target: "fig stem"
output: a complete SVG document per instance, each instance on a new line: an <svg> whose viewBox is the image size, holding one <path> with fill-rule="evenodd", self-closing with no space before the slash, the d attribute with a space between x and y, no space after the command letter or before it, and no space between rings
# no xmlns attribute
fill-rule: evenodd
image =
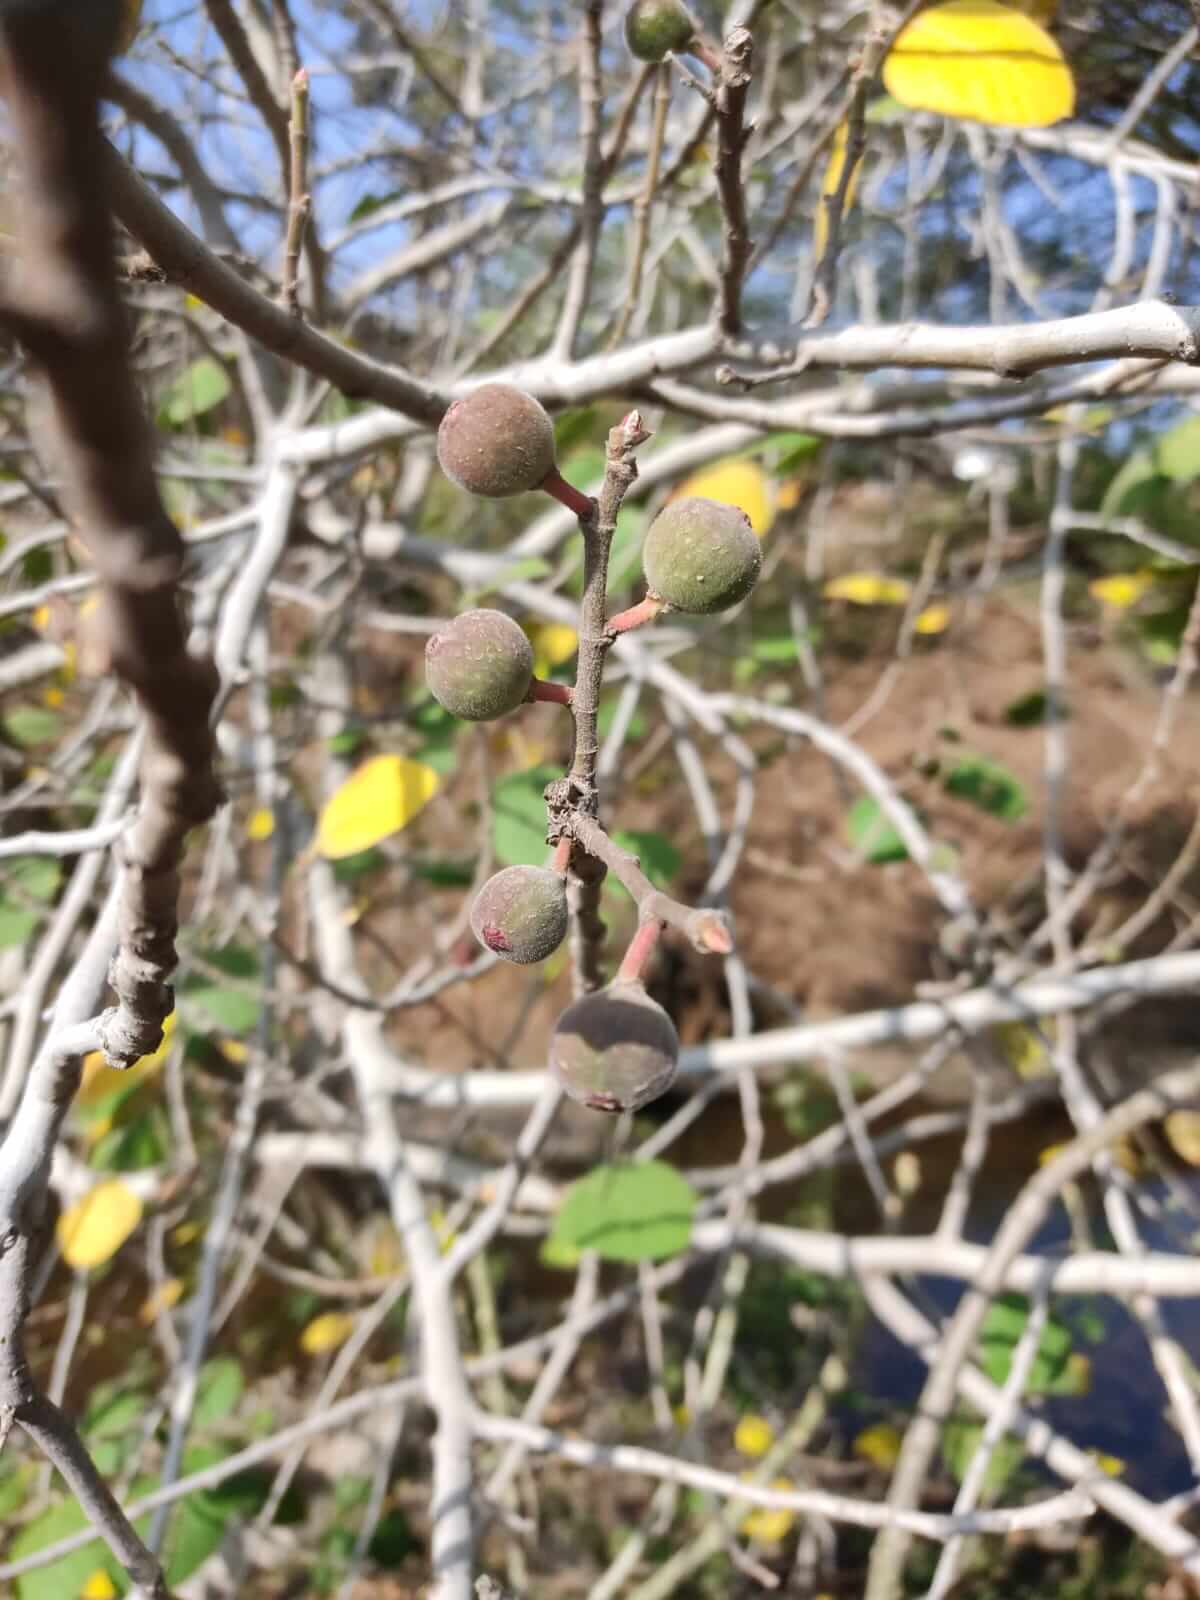
<svg viewBox="0 0 1200 1600"><path fill-rule="evenodd" d="M542 680L535 677L532 681L526 699L530 702L544 702L571 705L573 698L572 686L552 681Z"/></svg>
<svg viewBox="0 0 1200 1600"><path fill-rule="evenodd" d="M614 636L627 632L654 621L668 609L667 603L658 596L651 593L635 605L610 617L607 626L607 632Z"/></svg>
<svg viewBox="0 0 1200 1600"><path fill-rule="evenodd" d="M656 949L664 924L656 917L641 922L621 962L616 974L615 982L641 982L646 968Z"/></svg>
<svg viewBox="0 0 1200 1600"><path fill-rule="evenodd" d="M556 466L545 477L539 487L569 509L582 521L590 521L595 513L597 503L562 477Z"/></svg>

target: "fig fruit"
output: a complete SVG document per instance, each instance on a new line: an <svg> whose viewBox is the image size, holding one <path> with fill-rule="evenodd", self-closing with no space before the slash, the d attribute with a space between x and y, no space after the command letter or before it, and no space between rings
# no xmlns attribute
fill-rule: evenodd
<svg viewBox="0 0 1200 1600"><path fill-rule="evenodd" d="M506 614L492 609L474 609L456 616L447 627L431 635L426 647L426 680L437 702L453 716L470 721L491 721L511 712L525 700L532 682L534 661L532 647L523 630Z"/></svg>
<svg viewBox="0 0 1200 1600"><path fill-rule="evenodd" d="M564 878L548 868L529 865L507 867L490 878L479 891L472 908L471 923L475 935L486 948L516 964L532 964L546 959L562 942L567 933L568 913Z"/></svg>
<svg viewBox="0 0 1200 1600"><path fill-rule="evenodd" d="M643 547L643 569L650 592L681 612L697 614L715 613L730 608L751 593L761 570L761 546L745 513L737 507L698 497L685 497L669 502L651 525Z"/></svg>
<svg viewBox="0 0 1200 1600"><path fill-rule="evenodd" d="M442 420L437 437L437 455L443 470L454 482L471 493L485 498L504 498L539 488L556 467L554 428L547 413L536 399L510 384L486 383L449 407Z"/></svg>
<svg viewBox="0 0 1200 1600"><path fill-rule="evenodd" d="M672 1084L678 1066L679 1040L669 1014L648 995L641 983L617 981L572 1003L558 1019L550 1043L550 1067L568 1094L574 1099L591 1108L612 1113L638 1109L662 1095Z"/></svg>
<svg viewBox="0 0 1200 1600"><path fill-rule="evenodd" d="M640 60L659 63L668 51L686 51L697 33L695 21L680 0L635 0L625 16L625 38L631 53Z"/></svg>

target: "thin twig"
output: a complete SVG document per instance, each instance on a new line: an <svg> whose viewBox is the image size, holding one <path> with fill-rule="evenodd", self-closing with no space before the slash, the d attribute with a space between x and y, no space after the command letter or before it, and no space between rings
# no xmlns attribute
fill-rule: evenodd
<svg viewBox="0 0 1200 1600"><path fill-rule="evenodd" d="M724 40L716 99L718 134L716 178L723 217L723 243L720 277L719 325L723 333L733 337L741 331L741 301L743 278L752 251L742 173L742 158L750 131L745 125L745 103L752 75L753 41L748 28L736 27Z"/></svg>
<svg viewBox="0 0 1200 1600"><path fill-rule="evenodd" d="M300 257L312 203L308 185L309 120L310 109L309 78L307 70L301 67L292 79L291 110L289 125L289 204L281 298L288 311L295 316L301 315L298 287Z"/></svg>

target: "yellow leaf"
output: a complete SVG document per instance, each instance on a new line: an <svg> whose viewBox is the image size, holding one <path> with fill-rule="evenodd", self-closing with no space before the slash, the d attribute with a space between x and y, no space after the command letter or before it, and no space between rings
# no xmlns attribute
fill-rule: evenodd
<svg viewBox="0 0 1200 1600"><path fill-rule="evenodd" d="M171 1232L170 1236L172 1243L178 1247L184 1247L197 1239L202 1233L202 1228L199 1223L192 1221L185 1221L176 1226Z"/></svg>
<svg viewBox="0 0 1200 1600"><path fill-rule="evenodd" d="M244 1041L233 1039L226 1039L219 1042L217 1047L220 1053L226 1060L235 1065L243 1065L249 1060L249 1048Z"/></svg>
<svg viewBox="0 0 1200 1600"><path fill-rule="evenodd" d="M765 1543L778 1543L784 1539L795 1521L795 1513L789 1510L758 1507L745 1516L741 1523L741 1532L755 1541ZM780 1478L773 1481L771 1488L781 1491L791 1491L794 1486L789 1480Z"/></svg>
<svg viewBox="0 0 1200 1600"><path fill-rule="evenodd" d="M691 1408L682 1402L673 1407L672 1416L676 1426L683 1431L690 1425L692 1418Z"/></svg>
<svg viewBox="0 0 1200 1600"><path fill-rule="evenodd" d="M1056 1143L1044 1148L1039 1152L1038 1159L1039 1166L1047 1166L1059 1156L1066 1147L1061 1143Z"/></svg>
<svg viewBox="0 0 1200 1600"><path fill-rule="evenodd" d="M138 1311L139 1321L145 1326L151 1325L158 1316L174 1307L182 1297L184 1290L184 1283L181 1278L173 1277L164 1280L143 1302Z"/></svg>
<svg viewBox="0 0 1200 1600"><path fill-rule="evenodd" d="M731 458L704 469L687 479L678 490L680 496L705 498L738 507L746 514L755 532L760 538L770 531L775 519L775 502L770 480L759 464L745 459Z"/></svg>
<svg viewBox="0 0 1200 1600"><path fill-rule="evenodd" d="M103 1568L96 1568L88 1577L79 1591L78 1600L116 1600L118 1590L110 1574Z"/></svg>
<svg viewBox="0 0 1200 1600"><path fill-rule="evenodd" d="M62 688L53 685L46 688L42 697L44 705L51 709L60 709L65 703L66 697Z"/></svg>
<svg viewBox="0 0 1200 1600"><path fill-rule="evenodd" d="M1035 1029L1015 1021L998 1024L992 1031L993 1038L1008 1061L1021 1078L1030 1079L1046 1075L1051 1068L1045 1041Z"/></svg>
<svg viewBox="0 0 1200 1600"><path fill-rule="evenodd" d="M824 258L828 243L829 223L829 207L826 203L837 194L847 159L848 125L844 120L837 128L822 181L814 229L814 266ZM854 202L861 170L861 159L851 174L843 200L842 217L848 215Z"/></svg>
<svg viewBox="0 0 1200 1600"><path fill-rule="evenodd" d="M405 827L436 794L441 780L433 767L398 755L388 754L374 757L361 766L335 791L323 809L318 826L317 848L326 859L340 859L362 852Z"/></svg>
<svg viewBox="0 0 1200 1600"><path fill-rule="evenodd" d="M1034 19L996 0L951 0L922 11L900 32L883 66L883 82L890 93L905 106L1003 127L1045 127L1073 114L1075 98L1074 80L1056 42Z"/></svg>
<svg viewBox="0 0 1200 1600"><path fill-rule="evenodd" d="M379 1217L368 1234L367 1271L374 1277L396 1277L406 1266L406 1257L400 1237L390 1218Z"/></svg>
<svg viewBox="0 0 1200 1600"><path fill-rule="evenodd" d="M524 630L534 649L534 674L540 678L547 677L554 668L567 662L576 654L578 647L578 635L576 630L567 624L553 623L532 623L525 625Z"/></svg>
<svg viewBox="0 0 1200 1600"><path fill-rule="evenodd" d="M901 1195L908 1196L918 1192L922 1181L922 1170L920 1158L913 1151L903 1151L896 1157L893 1167L893 1177L896 1188Z"/></svg>
<svg viewBox="0 0 1200 1600"><path fill-rule="evenodd" d="M802 479L792 479L780 485L775 497L775 507L777 512L794 509L801 501L805 486Z"/></svg>
<svg viewBox="0 0 1200 1600"><path fill-rule="evenodd" d="M142 1216L142 1200L121 1179L111 1179L98 1184L60 1216L57 1228L57 1239L63 1259L72 1267L82 1269L98 1266L111 1258L136 1228Z"/></svg>
<svg viewBox="0 0 1200 1600"><path fill-rule="evenodd" d="M78 648L74 640L68 640L63 643L63 663L59 670L59 679L61 683L68 684L75 680L78 669Z"/></svg>
<svg viewBox="0 0 1200 1600"><path fill-rule="evenodd" d="M889 1471L894 1467L899 1455L902 1441L898 1429L890 1423L878 1423L860 1432L852 1443L855 1454L885 1472Z"/></svg>
<svg viewBox="0 0 1200 1600"><path fill-rule="evenodd" d="M49 627L51 619L51 613L48 605L41 605L33 611L30 618L31 624L37 631L43 632Z"/></svg>
<svg viewBox="0 0 1200 1600"><path fill-rule="evenodd" d="M1073 1351L1068 1355L1064 1370L1070 1379L1070 1393L1075 1396L1085 1396L1090 1392L1092 1380L1092 1365L1089 1357L1083 1352Z"/></svg>
<svg viewBox="0 0 1200 1600"><path fill-rule="evenodd" d="M770 1423L760 1415L748 1414L740 1419L735 1430L734 1441L736 1449L744 1455L758 1459L767 1453L774 1441L775 1435Z"/></svg>
<svg viewBox="0 0 1200 1600"><path fill-rule="evenodd" d="M108 1067L102 1052L91 1052L84 1057L80 1087L74 1103L77 1108L83 1109L101 1102L115 1090L125 1088L154 1075L162 1066L168 1054L177 1019L177 1013L172 1011L163 1022L163 1039L155 1051L142 1057L128 1069L121 1070Z"/></svg>
<svg viewBox="0 0 1200 1600"><path fill-rule="evenodd" d="M951 619L951 609L945 604L935 603L922 610L914 621L914 633L927 636L939 634L945 630Z"/></svg>
<svg viewBox="0 0 1200 1600"><path fill-rule="evenodd" d="M247 838L253 842L260 842L268 839L274 834L275 822L273 811L269 808L263 807L255 810L247 820L245 832Z"/></svg>
<svg viewBox="0 0 1200 1600"><path fill-rule="evenodd" d="M1089 593L1103 605L1114 611L1122 611L1134 605L1148 591L1155 579L1155 573L1146 571L1139 571L1134 573L1118 574L1094 580L1089 585Z"/></svg>
<svg viewBox="0 0 1200 1600"><path fill-rule="evenodd" d="M300 1335L300 1345L303 1351L309 1354L324 1354L336 1349L346 1341L355 1329L355 1318L347 1312L328 1312L318 1316L308 1323Z"/></svg>
<svg viewBox="0 0 1200 1600"><path fill-rule="evenodd" d="M1164 1134L1173 1149L1184 1161L1194 1166L1200 1166L1200 1111L1178 1110L1168 1114L1163 1123Z"/></svg>
<svg viewBox="0 0 1200 1600"><path fill-rule="evenodd" d="M826 598L843 600L862 605L902 605L906 603L911 592L911 586L904 580L892 578L877 573L863 572L847 574L826 583L823 591Z"/></svg>
<svg viewBox="0 0 1200 1600"><path fill-rule="evenodd" d="M1088 1452L1102 1472L1111 1477L1118 1477L1124 1472L1126 1465L1125 1461L1112 1455L1096 1450L1092 1450Z"/></svg>

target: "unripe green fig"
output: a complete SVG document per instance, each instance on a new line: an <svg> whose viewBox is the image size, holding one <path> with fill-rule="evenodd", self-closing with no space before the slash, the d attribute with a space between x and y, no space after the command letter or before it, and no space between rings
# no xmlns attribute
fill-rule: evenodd
<svg viewBox="0 0 1200 1600"><path fill-rule="evenodd" d="M638 1109L662 1095L672 1084L678 1066L679 1040L668 1013L650 997L641 983L616 981L606 988L580 998L567 1008L557 1022L550 1044L550 1067L570 1097L591 1108L612 1113Z"/></svg>
<svg viewBox="0 0 1200 1600"><path fill-rule="evenodd" d="M567 934L568 919L566 892L563 876L547 868L529 865L508 866L490 878L479 891L471 910L471 925L476 936L485 947L509 961L522 965L543 961L558 948Z"/></svg>
<svg viewBox="0 0 1200 1600"><path fill-rule="evenodd" d="M761 570L761 546L745 513L736 507L699 497L687 497L668 502L650 527L643 548L643 569L650 591L679 611L696 614L717 613L736 604L752 591Z"/></svg>
<svg viewBox="0 0 1200 1600"><path fill-rule="evenodd" d="M429 638L425 654L427 683L436 700L451 715L469 721L491 721L511 712L525 700L532 682L534 661L531 643L516 622L500 611L476 608L461 614Z"/></svg>
<svg viewBox="0 0 1200 1600"><path fill-rule="evenodd" d="M660 62L668 51L686 51L697 33L695 21L680 0L635 0L625 16L625 36L630 51L638 59L649 62Z"/></svg>
<svg viewBox="0 0 1200 1600"><path fill-rule="evenodd" d="M506 383L486 383L449 407L438 430L437 455L444 472L461 487L480 497L504 498L539 488L556 466L554 428L548 415L537 399Z"/></svg>

